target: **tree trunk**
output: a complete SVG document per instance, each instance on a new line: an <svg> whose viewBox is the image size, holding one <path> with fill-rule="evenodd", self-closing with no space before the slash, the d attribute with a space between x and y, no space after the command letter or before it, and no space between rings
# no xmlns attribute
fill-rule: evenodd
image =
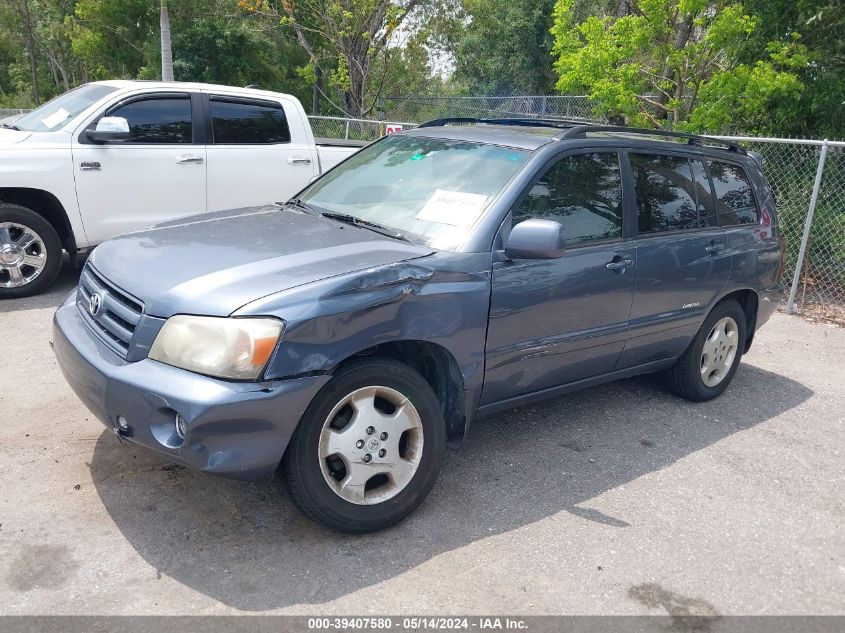
<svg viewBox="0 0 845 633"><path fill-rule="evenodd" d="M161 52L161 71L162 81L174 81L171 42L170 24L167 6L167 0L161 0L160 9Z"/></svg>
<svg viewBox="0 0 845 633"><path fill-rule="evenodd" d="M21 6L27 34L27 52L30 62L33 101L37 107L41 102L37 71L37 65L33 27L28 0L24 0Z"/></svg>
<svg viewBox="0 0 845 633"><path fill-rule="evenodd" d="M693 32L694 20L693 15L687 15L678 26L678 30L673 43L675 51L679 51L685 48ZM676 82L676 86L681 81L680 77L676 77L676 70L667 64L664 68L661 74L661 83L670 81L674 78ZM662 106L666 106L669 100L669 96L662 89L657 98L657 102ZM661 108L656 113L656 118L660 120L665 120L669 118L669 112Z"/></svg>
<svg viewBox="0 0 845 633"><path fill-rule="evenodd" d="M322 71L321 67L315 64L314 68L315 72L315 83L312 90L312 115L316 116L320 114L321 106L322 76Z"/></svg>

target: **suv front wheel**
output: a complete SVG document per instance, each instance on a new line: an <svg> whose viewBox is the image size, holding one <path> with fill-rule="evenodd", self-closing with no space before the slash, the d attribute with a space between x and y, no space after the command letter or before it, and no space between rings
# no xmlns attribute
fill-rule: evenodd
<svg viewBox="0 0 845 633"><path fill-rule="evenodd" d="M310 518L332 529L361 533L385 528L401 520L421 503L435 482L441 466L445 450L445 424L440 404L432 389L422 376L405 364L389 358L373 358L352 362L342 368L314 399L292 437L284 461L287 482L296 503Z"/></svg>
<svg viewBox="0 0 845 633"><path fill-rule="evenodd" d="M724 391L731 381L739 365L746 339L746 314L735 300L727 300L717 304L704 322L695 338L685 352L667 373L670 387L679 395L692 401L705 401L716 397Z"/></svg>

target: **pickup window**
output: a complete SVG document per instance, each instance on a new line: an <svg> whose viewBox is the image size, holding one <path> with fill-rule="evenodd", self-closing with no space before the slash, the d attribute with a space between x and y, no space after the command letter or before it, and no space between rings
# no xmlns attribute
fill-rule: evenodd
<svg viewBox="0 0 845 633"><path fill-rule="evenodd" d="M289 143L291 139L290 132L283 107L279 103L211 97L210 104L213 134L213 143L218 144L270 144Z"/></svg>
<svg viewBox="0 0 845 633"><path fill-rule="evenodd" d="M134 100L109 112L109 116L122 117L126 119L129 125L131 137L126 143L160 144L188 144L192 142L191 104L189 96L159 97Z"/></svg>

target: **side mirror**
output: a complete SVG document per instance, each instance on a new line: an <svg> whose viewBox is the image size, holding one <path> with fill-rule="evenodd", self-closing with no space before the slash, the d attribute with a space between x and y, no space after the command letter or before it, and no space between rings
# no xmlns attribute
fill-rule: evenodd
<svg viewBox="0 0 845 633"><path fill-rule="evenodd" d="M129 126L127 120L122 117L108 117L103 117L98 121L95 129L86 131L89 139L96 142L103 142L119 140L126 140L131 138Z"/></svg>
<svg viewBox="0 0 845 633"><path fill-rule="evenodd" d="M522 222L513 227L509 236L505 248L506 255L512 259L552 259L561 257L565 250L565 230L561 224L555 221L540 219L530 219Z"/></svg>

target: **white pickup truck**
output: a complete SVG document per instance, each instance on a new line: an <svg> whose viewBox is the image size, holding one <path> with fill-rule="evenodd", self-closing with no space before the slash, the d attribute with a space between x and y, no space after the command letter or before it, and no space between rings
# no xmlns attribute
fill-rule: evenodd
<svg viewBox="0 0 845 633"><path fill-rule="evenodd" d="M63 249L72 257L117 234L183 216L286 200L315 178L365 145L354 141L315 142L307 116L296 97L257 89L177 82L103 81L78 87L18 119L0 124L0 299L38 294L50 285L60 270Z"/></svg>

